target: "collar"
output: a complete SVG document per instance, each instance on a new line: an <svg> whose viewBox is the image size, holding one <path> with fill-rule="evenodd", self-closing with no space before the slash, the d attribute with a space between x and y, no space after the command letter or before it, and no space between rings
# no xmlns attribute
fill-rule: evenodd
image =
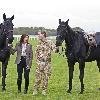
<svg viewBox="0 0 100 100"><path fill-rule="evenodd" d="M47 43L47 39L45 37L43 40L39 40L40 45L41 44L43 44Z"/></svg>

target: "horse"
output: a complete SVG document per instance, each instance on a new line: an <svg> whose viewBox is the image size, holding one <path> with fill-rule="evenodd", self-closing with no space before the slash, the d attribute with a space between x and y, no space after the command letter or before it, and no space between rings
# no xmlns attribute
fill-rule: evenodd
<svg viewBox="0 0 100 100"><path fill-rule="evenodd" d="M87 43L86 39L84 37L84 32L79 32L73 31L73 29L68 25L69 19L68 20L64 22L63 20L62 22L60 18L59 21L59 25L57 29L56 44L57 47L61 46L64 40L65 42L65 56L66 54L69 70L69 87L67 92L70 93L71 93L72 87L72 82L73 76L74 66L77 61L79 63L79 67L80 73L79 77L81 85L81 89L80 94L83 94L84 88L84 81L83 83L84 74L85 62L90 62L96 60L98 68L99 68L99 73L100 71L100 42L99 45L96 46L98 47L92 47L90 51L90 53L88 56L89 45ZM100 37L99 40L100 41ZM59 50L58 51L59 53Z"/></svg>
<svg viewBox="0 0 100 100"><path fill-rule="evenodd" d="M6 90L5 85L6 87L5 81L6 75L6 71L7 67L11 52L10 53L11 49L11 45L14 39L13 34L13 26L14 26L12 22L13 18L14 20L14 15L10 18L6 18L5 12L3 15L3 21L4 19L3 23L0 24L0 60L2 63L2 91L5 91Z"/></svg>

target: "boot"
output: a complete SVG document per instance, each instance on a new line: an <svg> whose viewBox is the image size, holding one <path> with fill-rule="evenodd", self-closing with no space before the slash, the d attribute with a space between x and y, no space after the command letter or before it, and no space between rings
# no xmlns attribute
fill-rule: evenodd
<svg viewBox="0 0 100 100"><path fill-rule="evenodd" d="M28 89L24 89L24 94L27 94Z"/></svg>
<svg viewBox="0 0 100 100"><path fill-rule="evenodd" d="M26 79L25 82L24 94L27 94L29 83L28 79L27 81Z"/></svg>
<svg viewBox="0 0 100 100"><path fill-rule="evenodd" d="M17 80L18 89L18 93L22 92L21 91L21 85L22 81L21 80Z"/></svg>

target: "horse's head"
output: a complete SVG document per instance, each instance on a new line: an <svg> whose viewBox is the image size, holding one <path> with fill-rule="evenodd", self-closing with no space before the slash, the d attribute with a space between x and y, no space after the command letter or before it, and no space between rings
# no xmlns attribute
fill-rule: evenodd
<svg viewBox="0 0 100 100"><path fill-rule="evenodd" d="M63 41L65 40L65 36L68 32L67 33L67 28L69 19L65 22L60 20L62 19L59 19L59 20L59 25L57 29L57 33L56 42L56 46L61 46ZM66 34L65 35L65 33L66 33Z"/></svg>
<svg viewBox="0 0 100 100"><path fill-rule="evenodd" d="M14 26L12 22L13 18L14 20L14 15L10 18L6 18L5 12L3 15L4 22L3 23L3 33L6 34L6 38L8 42L8 44L12 44L14 38L13 37L13 26Z"/></svg>

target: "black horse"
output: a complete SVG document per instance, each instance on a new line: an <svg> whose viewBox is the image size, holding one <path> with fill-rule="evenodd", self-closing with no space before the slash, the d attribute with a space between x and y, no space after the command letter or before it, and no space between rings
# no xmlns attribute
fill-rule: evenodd
<svg viewBox="0 0 100 100"><path fill-rule="evenodd" d="M72 82L73 76L74 66L77 61L79 64L80 74L79 78L81 83L81 91L80 93L82 94L84 90L84 85L83 81L84 75L85 62L90 62L95 60L97 61L97 65L99 69L100 72L100 45L99 45L96 47L92 47L91 50L90 54L87 56L89 48L89 46L86 41L84 37L84 33L83 32L79 32L73 31L73 30L68 24L69 18L66 22L62 21L61 20L60 18L59 21L59 25L57 29L56 45L57 46L61 46L63 41L65 40L65 48L66 46L65 53L66 57L67 57L69 69L69 88L67 92L70 93L71 93L72 87Z"/></svg>
<svg viewBox="0 0 100 100"><path fill-rule="evenodd" d="M5 12L3 15L4 22L0 24L0 60L2 63L2 91L7 90L5 88L6 84L5 83L6 74L6 70L8 63L8 61L10 57L11 52L10 54L11 46L12 43L14 38L13 37L13 25L12 20L14 19L14 15L10 18L6 18Z"/></svg>

